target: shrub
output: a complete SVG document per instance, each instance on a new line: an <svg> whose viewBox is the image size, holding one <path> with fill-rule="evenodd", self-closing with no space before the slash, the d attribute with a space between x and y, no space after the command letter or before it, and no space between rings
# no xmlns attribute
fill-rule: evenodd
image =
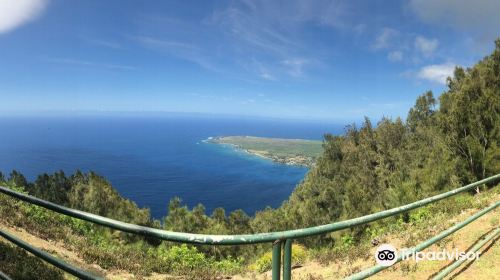
<svg viewBox="0 0 500 280"><path fill-rule="evenodd" d="M307 259L308 253L305 247L301 245L297 244L292 244L292 266L298 265L302 265ZM258 258L252 267L258 272L262 273L271 269L272 267L272 252L268 252ZM283 258L283 251L282 256Z"/></svg>
<svg viewBox="0 0 500 280"><path fill-rule="evenodd" d="M243 258L237 258L235 259L230 256L227 258L216 262L212 265L215 271L221 273L228 275L233 275L238 273L242 271L244 260Z"/></svg>
<svg viewBox="0 0 500 280"><path fill-rule="evenodd" d="M419 209L411 213L410 214L410 222L416 224L420 223L425 220L429 218L431 216L431 212L428 207L422 207L424 208L419 208Z"/></svg>
<svg viewBox="0 0 500 280"><path fill-rule="evenodd" d="M190 247L185 244L180 245L182 246L174 246L166 250L160 249L160 255L163 259L171 264L171 267L174 272L180 272L188 270L188 271L192 270L196 268L204 268L209 266L208 261L204 254L199 252L195 247Z"/></svg>
<svg viewBox="0 0 500 280"><path fill-rule="evenodd" d="M350 247L354 243L354 239L352 235L348 234L344 235L343 235L341 239L342 241L342 246L346 248Z"/></svg>
<svg viewBox="0 0 500 280"><path fill-rule="evenodd" d="M272 252L267 252L259 258L256 261L254 265L256 271L260 273L262 273L271 269L272 267Z"/></svg>

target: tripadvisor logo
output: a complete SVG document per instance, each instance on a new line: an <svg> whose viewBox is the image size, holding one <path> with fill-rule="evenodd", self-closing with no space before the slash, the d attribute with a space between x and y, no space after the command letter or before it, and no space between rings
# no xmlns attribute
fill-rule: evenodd
<svg viewBox="0 0 500 280"><path fill-rule="evenodd" d="M413 260L417 262L424 260L431 261L447 261L470 260L476 260L480 258L480 253L470 252L460 252L456 249L453 251L447 251L443 250L438 252L434 251L430 251L426 252L419 251L417 252L412 249L405 249L400 250L401 260ZM396 263L398 259L398 252L394 246L390 244L383 244L376 249L375 255L375 259L378 264L384 266L390 266Z"/></svg>
<svg viewBox="0 0 500 280"><path fill-rule="evenodd" d="M375 257L376 261L379 265L386 266L390 266L397 262L397 251L393 245L389 244L382 244L382 245L378 247L375 253Z"/></svg>

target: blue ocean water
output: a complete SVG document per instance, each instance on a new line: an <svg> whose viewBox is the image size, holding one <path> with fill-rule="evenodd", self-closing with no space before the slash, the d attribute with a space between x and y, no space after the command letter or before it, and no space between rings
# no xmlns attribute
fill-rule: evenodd
<svg viewBox="0 0 500 280"><path fill-rule="evenodd" d="M321 139L326 132L337 134L342 132L342 126L337 124L267 119L256 119L218 116L166 114L162 115L111 115L53 116L35 117L21 116L0 118L0 171L6 174L15 169L23 173L28 179L33 180L40 174L63 170L68 175L79 169L83 171L91 170L107 178L123 196L134 201L141 207L149 207L153 216L158 219L166 214L169 200L175 196L180 197L190 208L201 202L210 214L215 207L222 207L229 211L241 209L250 214L267 206L278 207L290 194L307 172L307 168L279 164L238 151L231 147L201 142L211 136L236 135L248 135L270 137Z"/></svg>

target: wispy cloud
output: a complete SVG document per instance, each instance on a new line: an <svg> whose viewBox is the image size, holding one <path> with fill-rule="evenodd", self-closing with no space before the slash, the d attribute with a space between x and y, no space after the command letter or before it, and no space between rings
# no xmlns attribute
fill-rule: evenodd
<svg viewBox="0 0 500 280"><path fill-rule="evenodd" d="M309 62L308 60L299 58L292 58L294 59L289 59L282 61L282 63L287 69L287 71L291 76L296 77L302 77L304 73L304 66L308 64Z"/></svg>
<svg viewBox="0 0 500 280"><path fill-rule="evenodd" d="M187 43L168 40L164 40L151 37L143 36L135 36L135 37L138 41L143 43L149 46L156 47L167 48L180 49L192 51L199 49L195 45Z"/></svg>
<svg viewBox="0 0 500 280"><path fill-rule="evenodd" d="M88 38L86 37L82 39L90 44L97 46L99 46L114 49L122 49L124 48L122 44L113 41L102 39Z"/></svg>
<svg viewBox="0 0 500 280"><path fill-rule="evenodd" d="M7 0L0 0L0 34L9 32L20 26L37 18L45 9L48 3L48 0L15 0L11 1Z"/></svg>
<svg viewBox="0 0 500 280"><path fill-rule="evenodd" d="M301 37L301 30L307 23L336 29L349 28L353 30L361 28L359 24L355 25L346 20L352 11L345 1L329 0L303 1L299 0L277 1L267 1L263 0L251 1L234 1L228 6L214 11L211 17L205 20L204 23L214 27L228 38L228 45L235 53L244 54L250 57L257 57L262 61L266 61L266 64L243 63L243 65L252 65L256 68L252 71L257 73L260 78L267 80L276 80L285 76L293 78L304 77L305 65L309 65L308 61L321 60L317 58L321 50L321 45L316 42L315 53L311 51L311 42Z"/></svg>
<svg viewBox="0 0 500 280"><path fill-rule="evenodd" d="M394 40L395 40L398 35L399 37L399 32L396 30L391 28L385 27L379 33L372 44L372 48L376 50L383 49L387 49L391 47L395 44Z"/></svg>
<svg viewBox="0 0 500 280"><path fill-rule="evenodd" d="M276 79L276 78L266 66L262 63L254 59L252 65L253 69L254 67L258 73L259 77L260 77L263 79L271 81L275 81Z"/></svg>
<svg viewBox="0 0 500 280"><path fill-rule="evenodd" d="M398 62L403 60L403 55L402 51L393 51L388 53L388 59L393 62Z"/></svg>
<svg viewBox="0 0 500 280"><path fill-rule="evenodd" d="M446 82L447 78L453 76L454 68L455 70L456 65L451 63L444 63L446 64L441 64L429 65L421 68L417 75L418 78L442 84L446 84Z"/></svg>
<svg viewBox="0 0 500 280"><path fill-rule="evenodd" d="M81 60L65 58L50 58L46 60L52 63L63 64L64 64L87 67L93 67L109 69L114 70L135 70L138 68L131 66L125 65L113 64L97 62Z"/></svg>
<svg viewBox="0 0 500 280"><path fill-rule="evenodd" d="M210 70L219 71L218 69L211 60L211 56L207 53L201 48L194 44L190 43L170 40L147 36L129 36L133 39L145 47L172 55L178 58L190 61L202 67Z"/></svg>
<svg viewBox="0 0 500 280"><path fill-rule="evenodd" d="M423 54L425 57L429 57L433 55L438 46L438 40L436 39L429 39L422 36L417 36L415 39L414 45L416 50Z"/></svg>
<svg viewBox="0 0 500 280"><path fill-rule="evenodd" d="M415 64L419 64L433 57L437 54L439 43L438 39L426 37L412 33L404 32L389 27L385 27L380 29L377 35L370 45L370 48L375 51L381 52L383 51L387 52L387 59L392 62L409 62Z"/></svg>
<svg viewBox="0 0 500 280"><path fill-rule="evenodd" d="M219 16L233 16L237 15L241 16L245 16L244 21L253 23L261 26L269 24L275 24L270 26L273 30L279 27L287 28L305 23L312 23L325 26L337 28L355 27L355 25L351 26L349 19L354 10L348 2L337 0L313 0L309 1L297 0L279 0L275 1L259 0L243 0L239 1L235 1L227 8L214 12L215 19Z"/></svg>
<svg viewBox="0 0 500 280"><path fill-rule="evenodd" d="M354 16L360 12L353 8L355 4L349 2L336 0L279 0L275 1L259 0L235 0L217 6L208 14L193 21L186 21L181 18L150 16L144 15L141 20L141 25L131 38L144 47L194 63L204 68L233 77L258 83L309 78L309 72L328 62L330 57L336 54L336 47L326 42L321 36L315 37L303 29L318 28L332 32L343 32L360 36L368 26L358 21L359 17ZM388 32L399 33L395 30L388 28ZM387 45L391 38L386 38Z"/></svg>

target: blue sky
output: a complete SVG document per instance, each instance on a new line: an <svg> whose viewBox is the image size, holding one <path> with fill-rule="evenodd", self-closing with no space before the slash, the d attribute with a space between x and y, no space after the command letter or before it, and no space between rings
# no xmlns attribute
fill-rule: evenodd
<svg viewBox="0 0 500 280"><path fill-rule="evenodd" d="M223 1L25 0L0 0L0 111L6 114L19 112L134 111L192 112L307 119L338 120L355 120L367 116L378 119L382 116L404 117L417 96L428 89L440 94L445 88L445 77L450 75L455 65L470 66L493 50L493 40L500 35L500 1L490 0L330 1L325 0L249 1Z"/></svg>

